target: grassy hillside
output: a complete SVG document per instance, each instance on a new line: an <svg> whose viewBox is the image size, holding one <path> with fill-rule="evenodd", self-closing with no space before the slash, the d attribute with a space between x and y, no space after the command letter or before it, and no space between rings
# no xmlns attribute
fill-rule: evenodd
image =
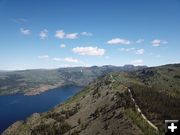
<svg viewBox="0 0 180 135"><path fill-rule="evenodd" d="M124 106L128 106L130 103L130 101L122 99L127 96L129 96L124 93L125 89L119 89L118 92L113 89L111 77L107 76L100 80L96 81L89 85L82 91L61 105L48 112L40 114L34 114L24 122L19 122L15 123L12 127L7 130L4 134L19 135L19 134L26 135L50 134L53 135L59 134L59 135L63 134L68 135L87 134L91 135L102 134L102 135L107 134L113 134L115 135L120 132L124 134L142 134L141 130L135 125L124 115L124 110L125 112Z"/></svg>
<svg viewBox="0 0 180 135"><path fill-rule="evenodd" d="M133 74L131 75L136 76L136 77L142 84L133 83L128 87L132 87L134 97L139 105L142 109L144 114L153 122L158 126L160 130L163 130L164 122L165 119L180 119L180 77L179 79L180 73L180 64L175 64L177 65L168 65L160 67L145 69L141 71L135 73L135 75Z"/></svg>
<svg viewBox="0 0 180 135"><path fill-rule="evenodd" d="M7 94L19 93L23 93L31 95L38 94L49 89L55 88L56 87L60 87L66 85L70 85L85 86L91 82L98 77L102 76L110 72L119 71L129 71L136 70L140 68L145 68L143 67L136 67L132 66L128 65L130 66L120 67L110 66L96 67L98 66L90 67L81 67L67 68L63 68L51 70L45 70L41 69L37 70L26 70L22 71L4 72L0 72L0 95Z"/></svg>
<svg viewBox="0 0 180 135"><path fill-rule="evenodd" d="M49 134L54 135L58 134L71 135L115 135L119 134L126 135L158 135L164 133L164 119L180 119L180 115L179 111L180 105L180 83L179 79L180 71L180 63L175 65L167 65L159 67L148 68L139 70L138 71L113 73L107 75L93 82L77 94L62 104L47 112L39 114L38 113L34 114L25 121L19 121L14 124L3 133L3 135L30 135ZM158 127L158 131L153 128L142 116L138 111L135 104L139 106L142 112L154 125ZM128 93L128 88L132 90L132 95L136 102L133 101L129 92Z"/></svg>

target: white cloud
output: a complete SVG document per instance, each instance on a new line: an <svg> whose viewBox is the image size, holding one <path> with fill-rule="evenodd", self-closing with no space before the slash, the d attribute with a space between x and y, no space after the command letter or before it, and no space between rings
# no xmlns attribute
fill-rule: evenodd
<svg viewBox="0 0 180 135"><path fill-rule="evenodd" d="M161 40L155 39L157 40L153 40L152 42L153 46L159 46L161 44Z"/></svg>
<svg viewBox="0 0 180 135"><path fill-rule="evenodd" d="M97 47L88 46L90 47L77 47L72 49L73 52L78 54L81 55L86 55L97 56L101 56L105 54L105 50Z"/></svg>
<svg viewBox="0 0 180 135"><path fill-rule="evenodd" d="M78 38L78 33L67 33L67 34L62 30L57 30L55 34L55 37L61 39L74 39Z"/></svg>
<svg viewBox="0 0 180 135"><path fill-rule="evenodd" d="M145 50L144 49L140 49L136 50L135 48L121 48L120 51L127 52L134 52L136 54L144 54Z"/></svg>
<svg viewBox="0 0 180 135"><path fill-rule="evenodd" d="M48 36L48 30L44 29L45 30L41 31L39 35L41 39L46 39Z"/></svg>
<svg viewBox="0 0 180 135"><path fill-rule="evenodd" d="M56 38L63 39L65 36L65 32L62 30L57 30L55 36Z"/></svg>
<svg viewBox="0 0 180 135"><path fill-rule="evenodd" d="M140 65L138 66L144 65L143 62L143 60L142 59L139 59L131 61L131 65L132 64L136 66L137 66Z"/></svg>
<svg viewBox="0 0 180 135"><path fill-rule="evenodd" d="M143 49L138 49L140 50L136 50L135 54L144 54L145 50Z"/></svg>
<svg viewBox="0 0 180 135"><path fill-rule="evenodd" d="M152 45L156 47L160 46L162 44L167 44L168 42L167 41L163 41L159 39L156 39L152 41Z"/></svg>
<svg viewBox="0 0 180 135"><path fill-rule="evenodd" d="M63 58L58 58L56 57L51 60L56 61L60 61L72 63L79 63L79 60L78 60L74 58L69 57Z"/></svg>
<svg viewBox="0 0 180 135"><path fill-rule="evenodd" d="M80 62L76 59L72 58L68 57L70 58L66 57L68 58L64 58L64 61L69 62L76 63Z"/></svg>
<svg viewBox="0 0 180 135"><path fill-rule="evenodd" d="M92 33L86 32L81 32L81 35L86 36L92 36Z"/></svg>
<svg viewBox="0 0 180 135"><path fill-rule="evenodd" d="M83 62L78 60L78 59L73 58L69 57L62 58L58 57L53 57L55 58L50 59L50 56L46 55L42 55L37 57L40 59L45 60L49 60L58 61L72 63L81 63L82 65Z"/></svg>
<svg viewBox="0 0 180 135"><path fill-rule="evenodd" d="M32 32L28 29L20 28L20 32L24 35L30 35L31 33Z"/></svg>
<svg viewBox="0 0 180 135"><path fill-rule="evenodd" d="M45 60L49 59L49 56L47 55L42 55L37 57L40 59L44 59Z"/></svg>
<svg viewBox="0 0 180 135"><path fill-rule="evenodd" d="M126 48L128 49L124 48L121 48L120 51L124 51L129 52L135 50L135 48Z"/></svg>
<svg viewBox="0 0 180 135"><path fill-rule="evenodd" d="M122 45L120 44L129 45L131 42L129 40L118 38L114 38L112 39L108 41L107 40L107 44L112 45L119 45L117 44Z"/></svg>
<svg viewBox="0 0 180 135"><path fill-rule="evenodd" d="M65 48L67 46L65 44L61 44L60 46L61 48Z"/></svg>
<svg viewBox="0 0 180 135"><path fill-rule="evenodd" d="M78 33L68 33L70 34L66 34L66 38L69 39L74 39L78 38Z"/></svg>
<svg viewBox="0 0 180 135"><path fill-rule="evenodd" d="M58 58L56 57L51 60L55 61L62 61L62 58Z"/></svg>
<svg viewBox="0 0 180 135"><path fill-rule="evenodd" d="M139 39L135 42L139 44L145 41L144 40L144 39Z"/></svg>
<svg viewBox="0 0 180 135"><path fill-rule="evenodd" d="M137 50L133 47L131 48L120 48L120 51L127 52L132 52L136 54L144 54L145 50L143 49L137 49Z"/></svg>
<svg viewBox="0 0 180 135"><path fill-rule="evenodd" d="M74 39L79 38L77 37L81 35L84 36L92 36L92 33L88 32L84 32L78 33L77 32L73 33L66 33L62 30L57 30L55 34L55 37L61 39Z"/></svg>

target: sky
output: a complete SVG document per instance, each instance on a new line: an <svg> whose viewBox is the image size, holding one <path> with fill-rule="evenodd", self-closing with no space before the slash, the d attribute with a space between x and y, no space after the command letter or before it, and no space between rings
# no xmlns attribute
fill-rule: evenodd
<svg viewBox="0 0 180 135"><path fill-rule="evenodd" d="M140 65L155 66L173 63L179 63L180 61L180 0L0 0L0 70L13 70L34 69L43 68L50 69L62 67L87 66L91 66L95 65L99 66L106 65L112 65L121 66L127 64Z"/></svg>

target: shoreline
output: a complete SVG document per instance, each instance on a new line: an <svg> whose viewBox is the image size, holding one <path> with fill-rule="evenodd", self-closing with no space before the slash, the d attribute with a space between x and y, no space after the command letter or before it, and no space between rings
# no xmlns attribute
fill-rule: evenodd
<svg viewBox="0 0 180 135"><path fill-rule="evenodd" d="M51 85L41 85L40 87L34 88L29 89L27 92L19 92L4 94L0 95L1 96L8 96L9 94L9 96L17 94L21 94L25 96L34 96L39 95L50 90L57 89L55 88L60 88L68 86L73 86L84 87L82 86L70 84L66 84L60 83L61 84Z"/></svg>
<svg viewBox="0 0 180 135"><path fill-rule="evenodd" d="M61 87L65 86L62 84L59 84L55 85L43 85L38 88L31 89L29 92L24 93L25 96L33 96L38 95L42 93L50 90L53 89L60 87Z"/></svg>
<svg viewBox="0 0 180 135"><path fill-rule="evenodd" d="M22 119L18 120L15 121L11 124L4 130L0 133L1 134L5 132L8 128L16 128L18 126L19 122L23 122L28 118L35 114L39 114L42 113L47 112L54 109L56 107L64 103L65 101L66 103L66 100L67 100L74 95L74 94L67 97L66 98L66 99L57 103L57 104L52 106L52 107L45 111L40 112L42 111L39 112L35 111L33 113ZM70 86L75 87L77 86L73 85L60 85L62 86L58 86L55 88L59 88L57 87L64 89L62 88L66 88L66 86L68 90L69 88L67 87L72 87ZM43 92L45 92L49 90L56 90L57 91L58 90L59 91L61 90L55 89L49 89L45 91ZM20 95L24 96L26 95L22 94ZM34 95L28 95L31 96L36 96ZM41 91L40 95L42 93ZM54 87L56 86L52 86Z"/></svg>

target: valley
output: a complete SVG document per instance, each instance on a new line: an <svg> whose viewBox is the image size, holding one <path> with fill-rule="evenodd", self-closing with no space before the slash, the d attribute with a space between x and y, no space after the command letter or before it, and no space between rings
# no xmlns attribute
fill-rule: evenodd
<svg viewBox="0 0 180 135"><path fill-rule="evenodd" d="M136 135L155 135L164 134L165 131L164 126L164 119L179 119L180 97L179 91L180 82L178 77L180 74L180 64L174 64L163 66L146 68L128 72L127 71L113 72L104 76L99 79L97 79L88 85L80 92L55 108L47 112L32 115L24 121L19 121L15 123L6 130L2 135L16 135L20 134L25 135L51 134L78 135L87 135L91 134L98 135L115 135L120 133L123 135L131 134Z"/></svg>
<svg viewBox="0 0 180 135"><path fill-rule="evenodd" d="M70 85L81 86L85 86L92 82L94 80L111 72L126 71L133 71L138 69L145 68L145 66L139 66L127 65L120 67L113 66L107 65L108 66L97 67L99 66L87 67L61 68L57 69L47 70L43 69L29 70L16 71L6 72L0 72L0 95L5 95L10 94L21 93L27 95L36 95L49 90L50 89L66 86Z"/></svg>
<svg viewBox="0 0 180 135"><path fill-rule="evenodd" d="M175 134L180 135L180 101L180 37L180 0L43 0L0 0L0 99L0 135L154 135Z"/></svg>

